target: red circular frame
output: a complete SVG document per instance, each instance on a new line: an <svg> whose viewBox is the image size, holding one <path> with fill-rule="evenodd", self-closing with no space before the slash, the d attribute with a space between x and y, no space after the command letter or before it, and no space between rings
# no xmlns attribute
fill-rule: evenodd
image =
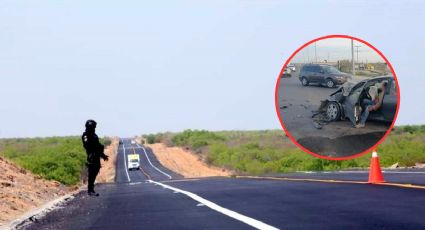
<svg viewBox="0 0 425 230"><path fill-rule="evenodd" d="M357 157L361 156L377 148L378 145L382 143L385 138L386 138L393 128L398 115L400 104L400 89L397 77L393 68L391 64L385 56L377 49L369 43L361 39L347 35L327 35L312 40L306 43L299 48L287 59L282 68L278 76L275 88L275 106L277 115L280 123L284 131L291 141L301 149L309 154L319 158L330 160L344 160L353 159ZM386 132L382 138L374 145L368 149L360 153L351 156L343 157L336 157L334 158L326 156L320 155L309 150L297 142L286 128L282 119L280 115L280 111L278 103L278 90L280 83L282 74L284 69L296 54L301 50L307 46L317 41L327 39L329 38L343 38L352 39L362 43L373 49L375 51L384 59L391 71L394 77L396 83L397 89L398 99L396 111L395 116L392 122L390 128Z"/></svg>

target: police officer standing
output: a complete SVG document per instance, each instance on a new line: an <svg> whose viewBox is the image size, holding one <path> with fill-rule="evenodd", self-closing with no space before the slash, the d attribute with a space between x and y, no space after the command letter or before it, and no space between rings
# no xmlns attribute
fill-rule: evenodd
<svg viewBox="0 0 425 230"><path fill-rule="evenodd" d="M93 120L87 120L85 125L86 129L82 136L82 142L87 154L87 163L86 163L88 170L88 194L91 196L98 196L99 194L94 191L94 183L101 166L100 162L100 158L107 162L108 156L104 154L104 147L99 141L99 139L95 132L95 130L97 123Z"/></svg>

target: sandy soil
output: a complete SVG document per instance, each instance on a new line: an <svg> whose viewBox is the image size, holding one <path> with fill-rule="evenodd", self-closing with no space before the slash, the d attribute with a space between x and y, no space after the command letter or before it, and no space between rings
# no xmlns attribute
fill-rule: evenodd
<svg viewBox="0 0 425 230"><path fill-rule="evenodd" d="M5 159L0 157L0 226L7 224L10 221L15 219L26 212L43 204L64 195L71 190L58 182L45 180L38 176L33 175L30 172L15 165Z"/></svg>
<svg viewBox="0 0 425 230"><path fill-rule="evenodd" d="M109 156L109 160L107 161L102 161L102 167L100 170L99 174L96 179L96 183L113 183L115 180L115 170L117 154L117 151L119 143L119 138L112 138L112 144L108 146L105 150L105 154Z"/></svg>
<svg viewBox="0 0 425 230"><path fill-rule="evenodd" d="M222 176L228 176L232 174L229 171L216 167L209 166L200 160L198 156L191 152L183 149L179 147L167 147L161 143L152 144L146 145L152 149L155 155L161 164L173 171L182 175L187 178L199 177Z"/></svg>

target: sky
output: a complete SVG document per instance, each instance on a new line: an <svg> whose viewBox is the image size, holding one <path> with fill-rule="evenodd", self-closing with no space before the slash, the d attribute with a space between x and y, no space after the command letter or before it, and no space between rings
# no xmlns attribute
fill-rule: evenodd
<svg viewBox="0 0 425 230"><path fill-rule="evenodd" d="M382 52L393 65L400 84L401 102L397 124L425 124L425 103L417 103L422 96L425 79L422 68L425 50L425 32L419 26L424 20L425 3L418 1L259 1L90 1L76 0L50 1L2 0L0 4L0 137L25 137L79 135L84 131L84 124L87 119L95 119L98 123L98 134L126 137L150 133L191 129L225 130L268 129L281 129L276 113L274 97L276 81L282 66L295 50L312 39L331 34L346 34L368 41Z"/></svg>

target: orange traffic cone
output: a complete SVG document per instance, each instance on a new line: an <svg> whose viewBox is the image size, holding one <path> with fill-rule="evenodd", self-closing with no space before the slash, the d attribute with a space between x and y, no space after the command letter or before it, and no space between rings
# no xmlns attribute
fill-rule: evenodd
<svg viewBox="0 0 425 230"><path fill-rule="evenodd" d="M368 183L376 184L377 183L381 183L385 182L383 177L381 169L377 152L374 150L372 153L372 159L371 159L369 175Z"/></svg>

